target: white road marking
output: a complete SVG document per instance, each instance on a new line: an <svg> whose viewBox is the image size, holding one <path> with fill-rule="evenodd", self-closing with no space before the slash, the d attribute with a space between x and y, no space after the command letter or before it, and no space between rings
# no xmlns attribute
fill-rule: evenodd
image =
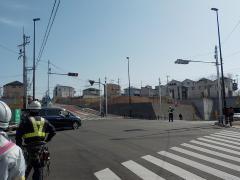
<svg viewBox="0 0 240 180"><path fill-rule="evenodd" d="M237 141L239 141L240 143L240 139L226 136L222 135L212 134L210 135L216 137L226 139Z"/></svg>
<svg viewBox="0 0 240 180"><path fill-rule="evenodd" d="M137 163L131 160L124 162L121 164L124 166L134 173L142 179L145 180L165 180L165 179L161 177L149 170Z"/></svg>
<svg viewBox="0 0 240 180"><path fill-rule="evenodd" d="M190 151L177 147L173 147L169 149L188 155L205 161L225 167L236 171L240 171L240 166L230 163L220 160L213 158L200 154Z"/></svg>
<svg viewBox="0 0 240 180"><path fill-rule="evenodd" d="M198 176L177 166L173 165L158 158L148 155L144 156L142 158L162 168L172 173L177 175L182 178L186 180L204 180L204 178Z"/></svg>
<svg viewBox="0 0 240 180"><path fill-rule="evenodd" d="M215 140L224 142L237 145L240 145L240 143L238 142L236 142L229 140L219 138L210 136L204 136L204 138L212 139Z"/></svg>
<svg viewBox="0 0 240 180"><path fill-rule="evenodd" d="M179 156L165 151L160 151L162 152L158 152L159 154L172 159L180 162L195 168L207 173L211 174L215 176L223 179L240 180L240 178L230 174L224 172L216 169L209 166L204 165L188 159Z"/></svg>
<svg viewBox="0 0 240 180"><path fill-rule="evenodd" d="M229 133L232 134L236 134L240 135L240 133L235 131L222 130L221 132Z"/></svg>
<svg viewBox="0 0 240 180"><path fill-rule="evenodd" d="M218 142L204 138L196 138L199 140L211 143L220 145L232 148L240 150L240 147L231 145L224 143Z"/></svg>
<svg viewBox="0 0 240 180"><path fill-rule="evenodd" d="M100 171L94 173L95 176L100 180L121 180L117 175L108 168L107 168L105 169L104 169Z"/></svg>
<svg viewBox="0 0 240 180"><path fill-rule="evenodd" d="M185 143L181 144L182 146L190 148L196 150L206 153L217 156L223 158L238 162L240 162L240 158L233 156L221 153L207 149L192 145Z"/></svg>
<svg viewBox="0 0 240 180"><path fill-rule="evenodd" d="M198 141L194 140L192 140L189 142L204 146L216 149L216 150L220 150L226 152L238 155L240 155L240 152L238 151L236 151L229 149L218 146L213 145Z"/></svg>
<svg viewBox="0 0 240 180"><path fill-rule="evenodd" d="M238 135L231 134L227 133L215 133L215 134L229 137L239 138L240 136Z"/></svg>

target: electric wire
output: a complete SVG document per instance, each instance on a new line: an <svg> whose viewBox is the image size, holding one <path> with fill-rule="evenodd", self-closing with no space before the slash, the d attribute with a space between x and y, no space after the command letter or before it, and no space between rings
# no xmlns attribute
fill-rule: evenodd
<svg viewBox="0 0 240 180"><path fill-rule="evenodd" d="M49 19L45 33L43 38L41 46L37 60L38 59L39 61L40 57L44 44L48 31L49 27L52 17L55 7L56 3L56 0L54 2L54 3L51 13Z"/></svg>
<svg viewBox="0 0 240 180"><path fill-rule="evenodd" d="M42 46L41 46L42 48L40 49L36 64L36 68L38 64L41 59L42 56L46 45L51 31L52 27L56 17L57 11L58 13L59 6L61 1L59 0L58 1L57 7L55 9L56 4L56 0L55 0L54 5L52 9L52 11L49 19L49 23L45 32L45 36L43 37L45 37L42 42ZM49 25L50 23L50 27Z"/></svg>
<svg viewBox="0 0 240 180"><path fill-rule="evenodd" d="M19 54L17 52L1 44L0 43L0 47L3 49L5 49L5 50L14 54Z"/></svg>

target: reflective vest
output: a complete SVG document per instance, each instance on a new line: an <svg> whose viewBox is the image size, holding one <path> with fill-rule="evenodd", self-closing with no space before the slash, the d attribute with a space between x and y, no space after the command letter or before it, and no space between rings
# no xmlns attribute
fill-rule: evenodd
<svg viewBox="0 0 240 180"><path fill-rule="evenodd" d="M33 128L33 132L24 134L23 137L23 138L27 139L25 138L41 137L43 138L47 135L45 134L47 133L43 132L43 128L45 123L45 119L43 118L42 117L40 121L38 121L33 117L31 117L29 118L32 124Z"/></svg>

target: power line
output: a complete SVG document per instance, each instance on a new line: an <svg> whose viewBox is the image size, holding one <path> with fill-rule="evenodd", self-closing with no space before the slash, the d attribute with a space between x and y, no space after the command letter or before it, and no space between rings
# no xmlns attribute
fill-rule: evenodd
<svg viewBox="0 0 240 180"><path fill-rule="evenodd" d="M240 50L237 51L232 53L226 56L226 58L228 58L234 56L238 54L240 54Z"/></svg>
<svg viewBox="0 0 240 180"><path fill-rule="evenodd" d="M44 43L46 38L49 27L52 17L55 7L56 3L56 0L54 2L54 3L51 13L49 19L47 27L45 32L41 46L38 57L38 59L40 59L40 55L43 48Z"/></svg>
<svg viewBox="0 0 240 180"><path fill-rule="evenodd" d="M232 30L223 42L223 44L227 42L229 40L233 33L237 28L240 24L240 20L239 19L237 23Z"/></svg>
<svg viewBox="0 0 240 180"><path fill-rule="evenodd" d="M2 76L0 76L0 78L9 78L16 77L20 77L24 74L16 74L16 75Z"/></svg>
<svg viewBox="0 0 240 180"><path fill-rule="evenodd" d="M6 51L10 52L14 54L18 54L19 53L15 51L1 44L0 43L0 47L3 49L8 50Z"/></svg>
<svg viewBox="0 0 240 180"><path fill-rule="evenodd" d="M52 28L53 23L54 23L57 12L59 8L60 2L62 1L58 0L58 3L56 8L55 8L56 4L56 0L55 0L52 10L49 20L47 28L45 32L44 38L45 37L42 42L42 46L40 47L42 47L39 52L39 54L37 60L36 66L38 65L39 61L40 61L44 50L49 36ZM50 23L50 27L49 25ZM55 13L54 11L55 10Z"/></svg>

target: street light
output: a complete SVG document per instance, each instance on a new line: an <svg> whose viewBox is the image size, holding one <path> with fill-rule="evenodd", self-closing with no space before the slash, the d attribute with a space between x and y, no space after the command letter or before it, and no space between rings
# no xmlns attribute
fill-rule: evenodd
<svg viewBox="0 0 240 180"><path fill-rule="evenodd" d="M35 22L40 20L40 18L35 18L33 19L34 25L34 37L33 52L33 100L35 100L35 67L36 69L35 64L36 66L35 61Z"/></svg>
<svg viewBox="0 0 240 180"><path fill-rule="evenodd" d="M129 59L131 58L127 57L126 58L128 61L128 76L129 86L128 90L129 102L129 117L133 116L132 115L131 102L130 89L130 76L129 63Z"/></svg>
<svg viewBox="0 0 240 180"><path fill-rule="evenodd" d="M225 113L226 107L226 102L225 87L224 77L223 70L223 62L222 55L221 44L220 35L219 24L218 13L218 9L216 8L211 8L211 10L216 12L217 20L218 37L219 46L220 58L221 71L222 81L222 92L223 98L222 102L223 101L224 111Z"/></svg>

